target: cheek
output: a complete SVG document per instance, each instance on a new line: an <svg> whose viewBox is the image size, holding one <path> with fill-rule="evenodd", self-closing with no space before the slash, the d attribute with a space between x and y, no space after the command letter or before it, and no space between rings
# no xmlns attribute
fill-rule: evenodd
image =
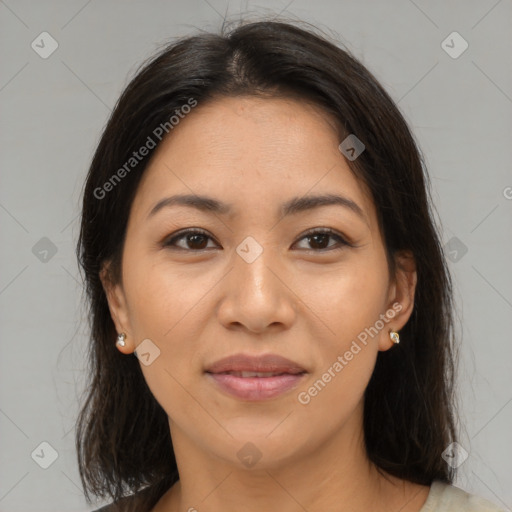
<svg viewBox="0 0 512 512"><path fill-rule="evenodd" d="M312 305L320 320L318 324L327 335L318 337L318 352L322 363L313 377L297 394L302 393L299 403L312 431L316 430L333 433L351 416L363 397L374 368L378 352L376 331L372 329L384 311L387 291L387 268L379 260L372 258L361 258L345 268L334 272L325 281L323 291L319 288L310 289L305 302Z"/></svg>
<svg viewBox="0 0 512 512"><path fill-rule="evenodd" d="M148 386L157 401L171 418L178 417L190 408L190 396L187 391L190 379L195 379L197 375L192 375L192 369L198 368L197 363L198 346L200 342L203 325L199 317L203 309L201 300L205 292L199 278L192 279L175 271L170 272L168 266L151 263L144 265L141 260L137 264L137 271L130 275L130 319L136 340L150 339L158 348L159 354L150 365L146 366L141 361L141 369Z"/></svg>
<svg viewBox="0 0 512 512"><path fill-rule="evenodd" d="M366 328L374 324L386 306L388 276L386 267L376 258L359 257L355 256L348 263L320 276L309 276L302 281L301 290L298 294L305 304L309 305L318 316L319 321L325 325L327 333L331 334L337 346L350 341ZM299 279L295 289L299 289Z"/></svg>
<svg viewBox="0 0 512 512"><path fill-rule="evenodd" d="M159 262L155 263L148 257L142 257L135 262L133 257L127 262L126 283L126 290L129 302L129 314L132 327L139 337L154 337L164 343L171 339L175 331L180 329L181 320L197 314L196 308L200 308L201 298L204 294L204 282L199 278L190 276Z"/></svg>

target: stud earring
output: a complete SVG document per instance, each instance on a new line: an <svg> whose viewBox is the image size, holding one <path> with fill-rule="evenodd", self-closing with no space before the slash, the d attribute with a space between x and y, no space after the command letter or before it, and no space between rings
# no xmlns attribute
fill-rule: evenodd
<svg viewBox="0 0 512 512"><path fill-rule="evenodd" d="M398 333L394 331L390 331L389 334L390 338L393 342L394 344L398 344L399 342L399 335Z"/></svg>
<svg viewBox="0 0 512 512"><path fill-rule="evenodd" d="M125 333L122 333L118 334L118 335L116 344L122 347L123 347L127 344L125 343L126 335Z"/></svg>

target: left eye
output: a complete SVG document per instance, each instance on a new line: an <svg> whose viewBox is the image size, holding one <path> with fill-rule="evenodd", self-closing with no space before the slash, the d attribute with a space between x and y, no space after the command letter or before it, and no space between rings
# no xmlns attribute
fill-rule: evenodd
<svg viewBox="0 0 512 512"><path fill-rule="evenodd" d="M308 239L308 243L313 245L313 250L320 251L332 250L336 249L340 249L344 246L351 246L341 235L334 231L330 229L319 229L308 233L301 238L301 240ZM335 244L324 246L329 239L333 239L337 240L338 244Z"/></svg>
<svg viewBox="0 0 512 512"><path fill-rule="evenodd" d="M342 236L333 230L321 228L305 234L300 240L307 240L311 247L304 250L313 250L317 252L342 248L342 246L350 246L351 244L345 240ZM208 239L213 240L205 231L194 229L196 230L188 230L176 235L164 242L164 247L169 247L187 250L191 250L195 252L207 249ZM338 244L325 245L331 239L337 240ZM175 244L179 241L184 241L185 246Z"/></svg>

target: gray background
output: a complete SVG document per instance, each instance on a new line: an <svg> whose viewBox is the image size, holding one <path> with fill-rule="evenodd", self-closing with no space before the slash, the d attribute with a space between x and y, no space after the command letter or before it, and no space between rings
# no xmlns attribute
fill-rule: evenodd
<svg viewBox="0 0 512 512"><path fill-rule="evenodd" d="M433 182L435 203L443 225L442 234L455 280L462 344L459 383L462 407L462 446L470 455L460 467L457 485L507 507L512 507L511 401L512 231L511 112L512 107L511 50L511 0L453 1L314 1L241 2L224 0L134 1L46 1L0 0L1 189L0 196L1 250L0 296L2 344L0 402L0 511L87 511L79 483L74 446L74 424L84 380L84 351L88 332L74 252L78 228L80 191L90 159L110 110L139 63L170 37L186 35L197 28L218 30L225 15L234 20L243 12L255 16L281 13L311 22L342 41L381 80L410 123L427 160ZM52 55L43 60L30 45L46 30L60 45ZM470 44L458 58L451 57L440 44L455 30ZM51 451L42 442L50 443L59 456L47 470L35 463L50 462ZM459 40L450 45L461 49Z"/></svg>

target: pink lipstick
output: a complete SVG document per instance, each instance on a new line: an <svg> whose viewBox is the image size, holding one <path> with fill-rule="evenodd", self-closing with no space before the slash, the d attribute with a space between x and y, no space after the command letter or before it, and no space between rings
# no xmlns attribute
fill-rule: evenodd
<svg viewBox="0 0 512 512"><path fill-rule="evenodd" d="M305 369L293 361L274 354L268 354L261 356L252 356L244 354L236 354L217 361L208 367L205 371L208 377L224 392L237 398L248 401L261 401L277 397L296 387L307 373Z"/></svg>

